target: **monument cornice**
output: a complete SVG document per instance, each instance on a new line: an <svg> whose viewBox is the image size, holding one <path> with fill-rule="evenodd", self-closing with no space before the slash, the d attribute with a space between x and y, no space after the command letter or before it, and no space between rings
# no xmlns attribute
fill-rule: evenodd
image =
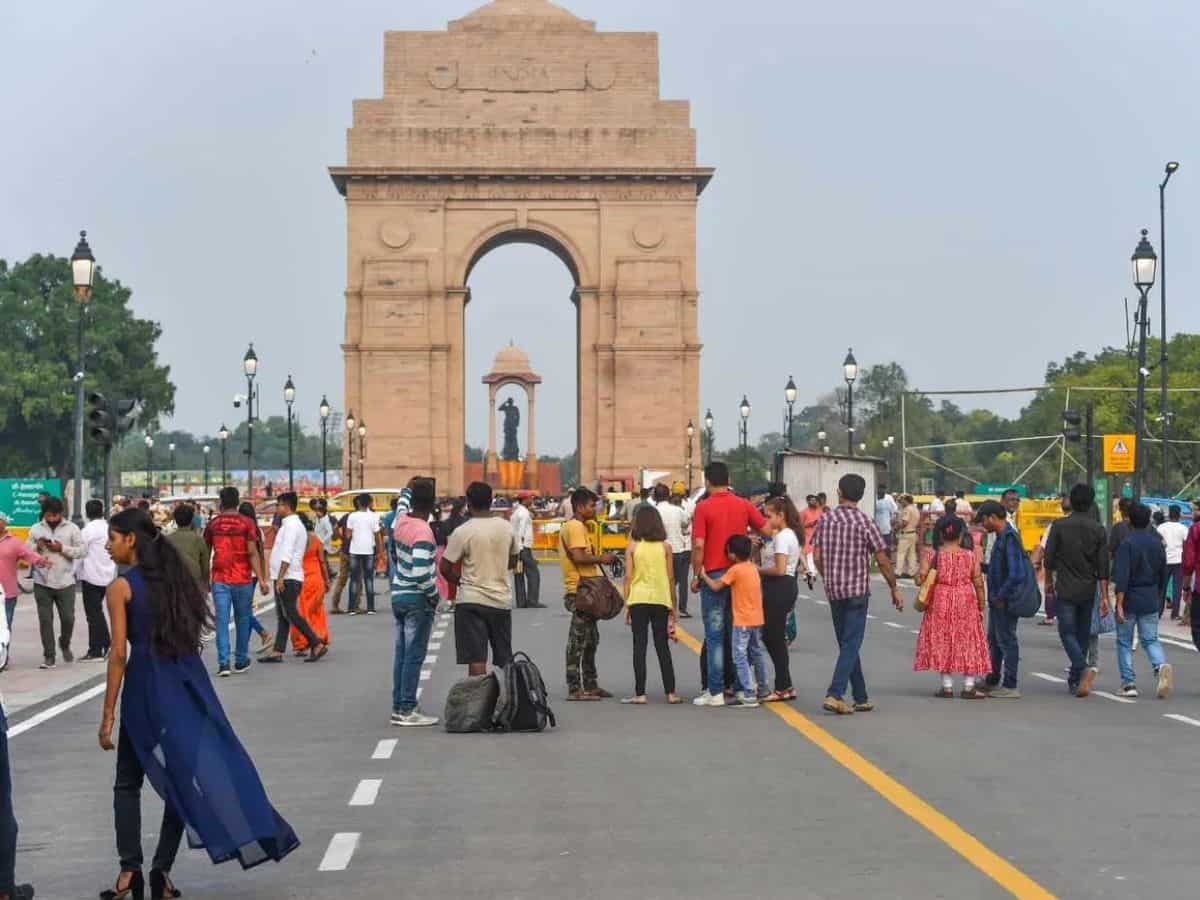
<svg viewBox="0 0 1200 900"><path fill-rule="evenodd" d="M585 183L639 185L668 184L695 184L697 197L703 192L716 172L713 167L657 167L551 168L532 170L522 167L476 168L423 166L419 167L387 166L342 166L328 168L338 192L346 197L348 182L425 184L508 184Z"/></svg>

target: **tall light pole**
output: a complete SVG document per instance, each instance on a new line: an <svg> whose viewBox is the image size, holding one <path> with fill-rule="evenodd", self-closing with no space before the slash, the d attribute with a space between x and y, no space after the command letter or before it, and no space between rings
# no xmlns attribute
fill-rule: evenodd
<svg viewBox="0 0 1200 900"><path fill-rule="evenodd" d="M787 406L786 447L791 450L793 444L794 405L798 394L798 390L793 377L790 375L785 389L785 399Z"/></svg>
<svg viewBox="0 0 1200 900"><path fill-rule="evenodd" d="M169 494L174 497L175 491L176 463L176 455L175 457L176 446L174 442L168 443L169 459Z"/></svg>
<svg viewBox="0 0 1200 900"><path fill-rule="evenodd" d="M739 413L740 419L739 428L741 465L743 477L747 468L748 430L748 421L751 411L751 406L745 394L739 406Z"/></svg>
<svg viewBox="0 0 1200 900"><path fill-rule="evenodd" d="M147 485L148 495L153 497L155 493L153 478L153 470L152 451L154 444L153 438L148 431L144 437L144 443L146 451L147 481Z"/></svg>
<svg viewBox="0 0 1200 900"><path fill-rule="evenodd" d="M713 449L715 437L714 432L714 418L710 408L706 413L704 421L706 433L707 453L707 457L704 462L706 466L712 463Z"/></svg>
<svg viewBox="0 0 1200 900"><path fill-rule="evenodd" d="M222 487L229 486L229 479L227 467L227 443L230 436L230 432L226 426L222 424L218 433L221 443L221 457Z"/></svg>
<svg viewBox="0 0 1200 900"><path fill-rule="evenodd" d="M347 446L346 465L348 472L348 489L353 490L354 486L354 439L356 431L356 420L352 409L347 416L345 422L347 429Z"/></svg>
<svg viewBox="0 0 1200 900"><path fill-rule="evenodd" d="M1159 276L1161 308L1160 314L1161 342L1160 368L1161 386L1160 408L1162 417L1162 475L1159 496L1168 497L1168 454L1171 429L1171 415L1169 407L1168 380L1168 338L1166 312L1166 251L1165 228L1165 189L1171 177L1179 167L1179 162L1171 161L1165 165L1165 176L1159 186L1160 202L1160 216Z"/></svg>
<svg viewBox="0 0 1200 900"><path fill-rule="evenodd" d="M357 431L359 438L359 476L360 488L365 488L365 446L367 429L364 422L360 421L358 427Z"/></svg>
<svg viewBox="0 0 1200 900"><path fill-rule="evenodd" d="M327 461L327 427L331 408L326 396L323 395L319 409L321 429L321 457L322 479L322 496L327 498L328 494Z"/></svg>
<svg viewBox="0 0 1200 900"><path fill-rule="evenodd" d="M94 257L86 239L86 231L81 231L79 241L71 257L72 280L78 309L78 368L73 377L75 388L74 483L74 501L73 520L76 525L82 525L84 504L82 493L82 477L84 461L83 435L84 431L84 400L85 354L84 332L86 307L91 295L96 266Z"/></svg>
<svg viewBox="0 0 1200 900"><path fill-rule="evenodd" d="M287 409L288 475L288 481L289 491L294 491L294 469L293 446L293 407L296 392L292 377L289 373L284 389L284 396Z"/></svg>
<svg viewBox="0 0 1200 900"><path fill-rule="evenodd" d="M687 477L688 493L690 498L693 485L693 448L695 432L695 427L693 421L689 419L686 427L687 441Z"/></svg>
<svg viewBox="0 0 1200 900"><path fill-rule="evenodd" d="M203 480L204 486L203 491L206 496L209 492L209 456L211 448L207 443L202 447L203 457Z"/></svg>
<svg viewBox="0 0 1200 900"><path fill-rule="evenodd" d="M1134 502L1141 500L1146 455L1144 451L1145 389L1148 372L1146 365L1146 346L1149 327L1148 318L1148 294L1154 283L1157 263L1157 256L1148 239L1148 230L1142 229L1140 240L1132 257L1134 284L1139 293L1137 320L1138 332L1138 374L1135 416L1135 465L1133 489Z"/></svg>
<svg viewBox="0 0 1200 900"><path fill-rule="evenodd" d="M248 386L247 393L247 446L246 450L248 475L247 482L247 497L252 503L254 495L253 480L254 476L253 445L253 436L255 393L254 380L257 373L258 359L251 342L243 360L243 367Z"/></svg>
<svg viewBox="0 0 1200 900"><path fill-rule="evenodd" d="M855 445L855 434L853 400L853 389L858 373L858 366L851 347L844 360L843 367L844 378L847 385L847 413L848 447L849 455L854 457Z"/></svg>

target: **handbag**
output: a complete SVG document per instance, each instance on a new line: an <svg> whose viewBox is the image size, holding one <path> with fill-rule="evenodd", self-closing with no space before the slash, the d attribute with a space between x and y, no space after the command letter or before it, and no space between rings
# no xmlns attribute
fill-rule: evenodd
<svg viewBox="0 0 1200 900"><path fill-rule="evenodd" d="M929 571L924 581L923 581L914 605L915 612L922 613L927 612L931 605L932 599L932 590L937 580L938 573L937 564L937 555L935 556L934 564Z"/></svg>
<svg viewBox="0 0 1200 900"><path fill-rule="evenodd" d="M600 620L608 620L616 617L623 609L625 604L623 595L604 573L602 566L600 576L580 576L575 597L574 612ZM565 533L560 538L560 545L566 554Z"/></svg>

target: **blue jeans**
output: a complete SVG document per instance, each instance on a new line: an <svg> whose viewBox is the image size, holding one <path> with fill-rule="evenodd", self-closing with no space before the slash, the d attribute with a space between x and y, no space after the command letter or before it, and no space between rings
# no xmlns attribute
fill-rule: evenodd
<svg viewBox="0 0 1200 900"><path fill-rule="evenodd" d="M1077 687L1088 664L1087 656L1089 643L1091 639L1094 599L1081 604L1065 601L1059 598L1057 619L1060 639L1071 663L1068 684L1072 690Z"/></svg>
<svg viewBox="0 0 1200 900"><path fill-rule="evenodd" d="M1135 680L1133 661L1133 642L1135 625L1142 644L1155 671L1168 660L1158 635L1158 613L1149 613L1136 616L1126 616L1125 622L1117 624L1117 658L1122 684L1133 684Z"/></svg>
<svg viewBox="0 0 1200 900"><path fill-rule="evenodd" d="M739 682L748 696L752 694L750 684L756 684L758 691L766 690L768 683L766 664L761 644L760 627L749 627L733 626L733 657ZM751 667L753 667L753 681L751 675Z"/></svg>
<svg viewBox="0 0 1200 900"><path fill-rule="evenodd" d="M987 636L992 673L985 678L987 683L994 686L1002 683L1005 688L1016 689L1018 685L1019 647L1017 632L1019 618L991 604L989 608Z"/></svg>
<svg viewBox="0 0 1200 900"><path fill-rule="evenodd" d="M425 660L428 642L434 618L434 609L426 600L393 601L392 606L396 630L393 675L393 710L406 715L417 707L417 693L421 668Z"/></svg>
<svg viewBox="0 0 1200 900"><path fill-rule="evenodd" d="M12 787L7 738L7 722L4 712L0 708L0 893L11 897L14 887L15 858L18 833L18 825L14 814L12 800Z"/></svg>
<svg viewBox="0 0 1200 900"><path fill-rule="evenodd" d="M350 600L349 609L358 610L361 598L360 583L365 583L366 595L366 610L375 611L375 587L374 566L375 558L374 554L351 554L349 558L350 564Z"/></svg>
<svg viewBox="0 0 1200 900"><path fill-rule="evenodd" d="M215 582L211 585L216 615L215 633L219 668L229 667L230 657L229 627L231 611L234 619L236 636L235 661L239 667L249 665L249 638L252 616L253 584L232 584Z"/></svg>
<svg viewBox="0 0 1200 900"><path fill-rule="evenodd" d="M701 609L705 633L707 673L707 691L714 696L723 695L725 683L724 662L724 638L728 623L726 617L726 591L713 591L702 578L700 587ZM719 580L726 570L718 569L706 573L715 580Z"/></svg>
<svg viewBox="0 0 1200 900"><path fill-rule="evenodd" d="M830 599L829 605L836 639L839 646L839 652L827 696L841 699L845 693L849 681L855 703L864 703L869 699L860 660L860 652L865 634L869 594L840 600Z"/></svg>

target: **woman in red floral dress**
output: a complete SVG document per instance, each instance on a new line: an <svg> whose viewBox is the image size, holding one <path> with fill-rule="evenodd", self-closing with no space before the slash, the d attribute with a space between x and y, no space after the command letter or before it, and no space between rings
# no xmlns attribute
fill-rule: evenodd
<svg viewBox="0 0 1200 900"><path fill-rule="evenodd" d="M961 547L960 541L965 525L959 517L941 520L941 548L922 562L917 582L923 584L931 568L936 567L936 582L929 594L929 606L924 615L917 642L914 663L914 671L935 671L940 673L941 685L935 696L953 699L953 675L964 675L962 698L980 699L985 695L975 687L977 678L991 673L990 656L981 613L985 606L985 589L977 554Z"/></svg>

